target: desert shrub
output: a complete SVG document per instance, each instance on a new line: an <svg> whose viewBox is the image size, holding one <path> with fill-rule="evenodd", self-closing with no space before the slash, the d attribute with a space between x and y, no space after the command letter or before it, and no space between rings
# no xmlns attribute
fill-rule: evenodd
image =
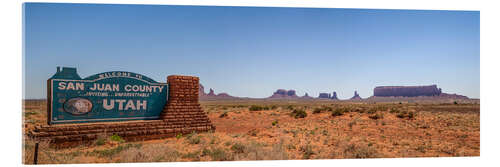
<svg viewBox="0 0 500 167"><path fill-rule="evenodd" d="M115 134L114 134L110 137L111 141L121 142L120 143L124 142L124 141L119 135Z"/></svg>
<svg viewBox="0 0 500 167"><path fill-rule="evenodd" d="M373 120L382 119L383 118L383 114L381 113L377 113L373 115L370 115L369 118L371 119L375 119Z"/></svg>
<svg viewBox="0 0 500 167"><path fill-rule="evenodd" d="M321 113L322 109L323 108L316 108L313 110L313 114Z"/></svg>
<svg viewBox="0 0 500 167"><path fill-rule="evenodd" d="M328 106L324 106L322 107L316 108L313 110L313 114L321 113L323 111L333 111L333 108Z"/></svg>
<svg viewBox="0 0 500 167"><path fill-rule="evenodd" d="M271 109L273 110L279 108L275 105L271 106Z"/></svg>
<svg viewBox="0 0 500 167"><path fill-rule="evenodd" d="M211 150L207 148L203 148L201 154L201 156L208 156L211 152Z"/></svg>
<svg viewBox="0 0 500 167"><path fill-rule="evenodd" d="M193 152L189 152L183 155L182 154L182 158L186 158L198 160L199 158L199 156L197 156L201 153L199 151L195 151Z"/></svg>
<svg viewBox="0 0 500 167"><path fill-rule="evenodd" d="M321 133L325 136L328 136L328 131L327 130L323 130Z"/></svg>
<svg viewBox="0 0 500 167"><path fill-rule="evenodd" d="M224 151L223 149L219 148L215 148L215 149L208 150L210 149L204 149L202 153L205 155L206 155L210 156L212 160L217 161L223 161L232 160L232 156Z"/></svg>
<svg viewBox="0 0 500 167"><path fill-rule="evenodd" d="M227 111L223 113L218 117L220 118L227 117L228 116L228 112Z"/></svg>
<svg viewBox="0 0 500 167"><path fill-rule="evenodd" d="M396 116L399 118L405 118L407 114L407 111L401 111L403 112L399 112Z"/></svg>
<svg viewBox="0 0 500 167"><path fill-rule="evenodd" d="M177 140L178 139L182 138L182 133L180 133L176 135Z"/></svg>
<svg viewBox="0 0 500 167"><path fill-rule="evenodd" d="M129 144L125 145L120 145L117 147L109 149L98 150L94 150L87 154L93 155L97 155L99 157L111 157L116 154L133 147L138 148L136 147L140 147L143 145L133 144Z"/></svg>
<svg viewBox="0 0 500 167"><path fill-rule="evenodd" d="M264 143L260 143L252 140L251 142L245 144L244 154L236 154L235 159L236 160L280 160L289 159L282 139L280 142L276 144L273 144L271 149L266 148L268 144Z"/></svg>
<svg viewBox="0 0 500 167"><path fill-rule="evenodd" d="M106 140L103 138L98 138L95 143L96 145L100 146L105 144Z"/></svg>
<svg viewBox="0 0 500 167"><path fill-rule="evenodd" d="M340 116L344 114L345 110L342 108L336 108L336 109L332 111L332 116L336 117L334 116Z"/></svg>
<svg viewBox="0 0 500 167"><path fill-rule="evenodd" d="M187 142L190 144L199 144L201 141L201 137L194 132L190 134L187 136Z"/></svg>
<svg viewBox="0 0 500 167"><path fill-rule="evenodd" d="M358 120L354 120L348 123L349 128L352 128L355 124L356 126L357 121Z"/></svg>
<svg viewBox="0 0 500 167"><path fill-rule="evenodd" d="M255 111L268 110L271 108L267 106L252 105L251 107L250 105L249 111Z"/></svg>
<svg viewBox="0 0 500 167"><path fill-rule="evenodd" d="M408 114L408 118L411 119L413 119L415 116L415 112L409 112Z"/></svg>
<svg viewBox="0 0 500 167"><path fill-rule="evenodd" d="M247 134L251 136L256 136L258 132L257 129L253 129L247 132Z"/></svg>
<svg viewBox="0 0 500 167"><path fill-rule="evenodd" d="M24 116L27 117L28 117L32 115L36 115L39 113L32 111L28 111L30 112L24 112Z"/></svg>
<svg viewBox="0 0 500 167"><path fill-rule="evenodd" d="M272 126L274 126L278 124L278 120L276 120L272 122Z"/></svg>
<svg viewBox="0 0 500 167"><path fill-rule="evenodd" d="M286 109L290 110L294 110L294 106L290 105L286 107L288 108Z"/></svg>
<svg viewBox="0 0 500 167"><path fill-rule="evenodd" d="M237 153L244 153L246 148L246 146L240 143L236 143L232 145L230 149L234 152Z"/></svg>
<svg viewBox="0 0 500 167"><path fill-rule="evenodd" d="M308 145L302 146L300 147L300 151L304 152L303 153L303 155L302 159L310 159L313 154L314 156L315 152L313 150L311 145L307 144Z"/></svg>
<svg viewBox="0 0 500 167"><path fill-rule="evenodd" d="M374 148L367 146L361 146L353 144L348 144L344 150L344 154L346 157L347 158L373 158L378 156L378 154Z"/></svg>
<svg viewBox="0 0 500 167"><path fill-rule="evenodd" d="M251 107L250 105L249 111L258 111L263 110L261 106L256 105L252 105Z"/></svg>
<svg viewBox="0 0 500 167"><path fill-rule="evenodd" d="M391 108L389 112L392 113L399 113L400 111L396 108Z"/></svg>
<svg viewBox="0 0 500 167"><path fill-rule="evenodd" d="M396 116L399 118L404 118L413 119L415 116L415 112L401 111L403 112L399 112Z"/></svg>
<svg viewBox="0 0 500 167"><path fill-rule="evenodd" d="M369 109L368 109L367 113L369 114L373 114L377 112L377 108L373 107Z"/></svg>
<svg viewBox="0 0 500 167"><path fill-rule="evenodd" d="M457 105L459 103L456 101L455 100L453 104Z"/></svg>
<svg viewBox="0 0 500 167"><path fill-rule="evenodd" d="M307 114L304 110L300 109L294 109L292 113L291 114L292 117L297 118L303 118L307 117Z"/></svg>
<svg viewBox="0 0 500 167"><path fill-rule="evenodd" d="M384 105L380 105L378 106L377 107L377 111L387 111L388 109L388 107Z"/></svg>

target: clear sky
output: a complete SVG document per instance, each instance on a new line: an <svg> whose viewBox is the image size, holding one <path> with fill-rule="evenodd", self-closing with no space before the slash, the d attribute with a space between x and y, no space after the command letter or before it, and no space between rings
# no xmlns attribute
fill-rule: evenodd
<svg viewBox="0 0 500 167"><path fill-rule="evenodd" d="M230 7L147 5L118 5L27 3L24 7L25 98L46 98L46 80L54 74L57 66L75 67L82 78L101 72L112 71L130 71L148 76L159 82L166 82L166 77L173 74L198 76L206 91L212 87L216 93L226 92L231 95L243 97L268 97L277 89L294 89L300 97L306 92L315 97L321 92L336 92L341 100L352 97L356 89L362 98L371 97L375 86L437 85L446 93L456 93L479 99L480 93L480 15L478 11L373 10L357 9Z"/></svg>

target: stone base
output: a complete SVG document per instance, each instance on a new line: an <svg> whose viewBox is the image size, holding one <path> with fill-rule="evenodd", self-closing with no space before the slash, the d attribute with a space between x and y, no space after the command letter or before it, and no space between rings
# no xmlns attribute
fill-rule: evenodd
<svg viewBox="0 0 500 167"><path fill-rule="evenodd" d="M185 135L194 132L203 132L216 130L215 128L208 119L198 119L187 122L184 122L185 118L178 118L180 119L160 120L139 121L129 122L117 122L113 123L91 124L54 125L37 126L32 131L28 132L28 136L36 140L48 140L51 144L55 144L56 147L62 147L78 145L88 143L94 141L100 136L108 136L116 134L127 141L136 141L156 139L171 137L181 134Z"/></svg>

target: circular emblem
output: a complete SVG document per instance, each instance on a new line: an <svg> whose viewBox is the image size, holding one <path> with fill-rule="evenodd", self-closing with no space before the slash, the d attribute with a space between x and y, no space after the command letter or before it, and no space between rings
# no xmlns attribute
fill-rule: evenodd
<svg viewBox="0 0 500 167"><path fill-rule="evenodd" d="M71 99L70 99L64 103L64 111L68 112L74 115L80 115L85 114L91 111L92 107L92 103L88 99L80 98L73 98Z"/></svg>

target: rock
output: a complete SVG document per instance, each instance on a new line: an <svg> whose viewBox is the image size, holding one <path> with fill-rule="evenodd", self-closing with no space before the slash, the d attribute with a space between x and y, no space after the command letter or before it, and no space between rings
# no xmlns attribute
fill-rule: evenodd
<svg viewBox="0 0 500 167"><path fill-rule="evenodd" d="M354 96L350 99L353 100L358 100L362 99L357 92L356 90L354 93Z"/></svg>
<svg viewBox="0 0 500 167"><path fill-rule="evenodd" d="M268 98L297 98L298 96L296 95L296 91L294 90L288 90L282 89L278 89L277 91L273 93L273 95Z"/></svg>
<svg viewBox="0 0 500 167"><path fill-rule="evenodd" d="M332 97L331 95L331 99L335 100L339 100L337 96L337 94L334 90Z"/></svg>
<svg viewBox="0 0 500 167"><path fill-rule="evenodd" d="M229 95L230 94L224 93L220 93L215 96L220 97L224 97L228 98L229 97L234 97Z"/></svg>
<svg viewBox="0 0 500 167"><path fill-rule="evenodd" d="M307 92L306 94L305 92L305 95L300 98L307 99L312 99L314 97L310 97Z"/></svg>
<svg viewBox="0 0 500 167"><path fill-rule="evenodd" d="M331 95L328 93L320 93L318 97L319 98L329 98L327 99L331 98Z"/></svg>
<svg viewBox="0 0 500 167"><path fill-rule="evenodd" d="M204 91L204 88L202 84L200 84L199 93L199 98L202 100L208 100L225 99L235 99L239 98L237 97L232 96L227 93L223 93L215 94L215 91L211 88L210 87L209 92L207 95Z"/></svg>
<svg viewBox="0 0 500 167"><path fill-rule="evenodd" d="M466 96L455 94L441 93L438 97L442 98L457 99L470 99Z"/></svg>
<svg viewBox="0 0 500 167"><path fill-rule="evenodd" d="M374 88L374 96L385 97L390 97L392 96L397 97L401 96L402 97L407 97L428 96L438 96L442 93L440 88L437 88L437 85L430 85L428 86L381 86Z"/></svg>
<svg viewBox="0 0 500 167"><path fill-rule="evenodd" d="M213 89L211 88L210 87L209 92L207 96L216 96Z"/></svg>
<svg viewBox="0 0 500 167"><path fill-rule="evenodd" d="M200 96L204 96L207 94L204 92L204 88L202 84L200 84L199 87L199 96L202 97Z"/></svg>

